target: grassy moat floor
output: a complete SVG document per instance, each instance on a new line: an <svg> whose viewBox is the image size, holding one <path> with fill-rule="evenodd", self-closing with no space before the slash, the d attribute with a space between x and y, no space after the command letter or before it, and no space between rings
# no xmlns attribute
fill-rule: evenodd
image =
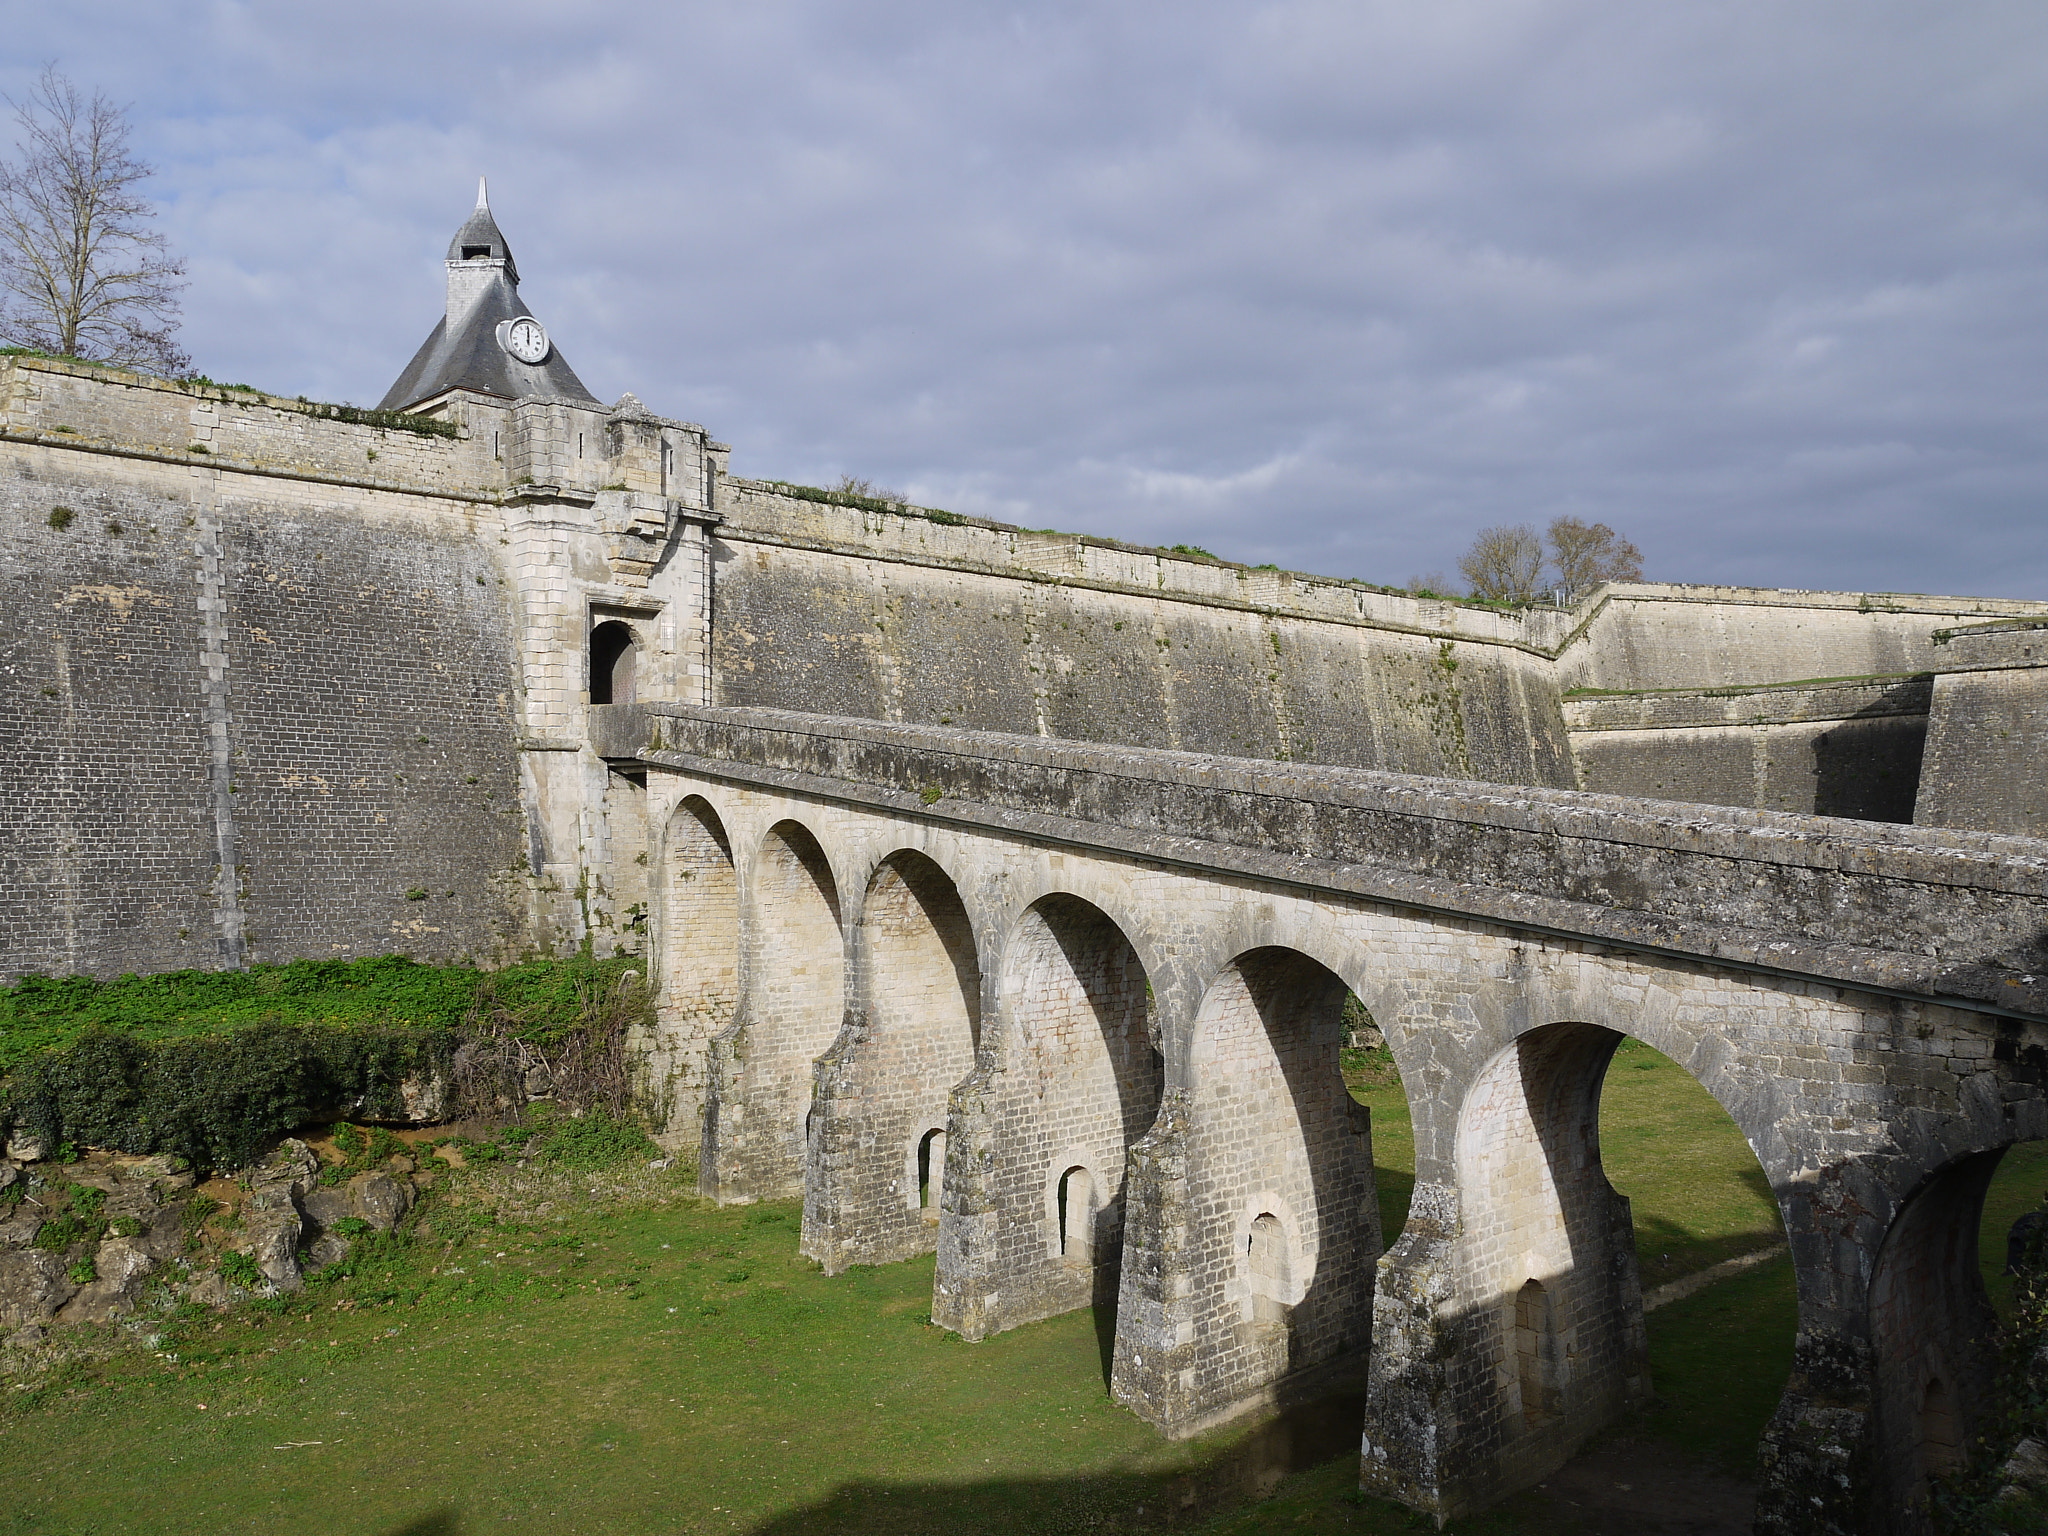
<svg viewBox="0 0 2048 1536"><path fill-rule="evenodd" d="M1355 1495L1358 1407L1337 1404L1286 1423L1171 1445L1108 1400L1097 1319L1084 1312L969 1345L929 1325L930 1258L827 1278L796 1253L796 1204L717 1210L695 1199L685 1170L582 1177L536 1193L501 1166L453 1178L426 1213L434 1231L300 1297L168 1327L155 1350L135 1349L0 1396L1 1532L279 1532L378 1536L545 1532L1085 1532L1151 1529L1390 1532L1426 1529L1414 1515ZM1453 1529L1478 1533L1655 1530L1650 1515L1626 1513L1627 1496L1683 1500L1688 1475L1734 1499L1789 1368L1794 1317L1790 1264L1781 1256L1649 1315L1656 1405L1551 1484ZM1775 1211L1735 1127L1680 1068L1633 1045L1616 1057L1602 1109L1603 1150L1613 1183L1632 1197L1646 1288L1779 1239ZM1399 1086L1354 1075L1371 1107L1387 1231L1399 1231L1412 1177L1412 1140ZM2038 1145L2008 1156L1987 1209L1985 1259L1995 1298L2006 1224L2041 1198L2048 1162ZM1635 1470L1663 1468L1633 1495ZM501 1220L482 1214L494 1189Z"/></svg>

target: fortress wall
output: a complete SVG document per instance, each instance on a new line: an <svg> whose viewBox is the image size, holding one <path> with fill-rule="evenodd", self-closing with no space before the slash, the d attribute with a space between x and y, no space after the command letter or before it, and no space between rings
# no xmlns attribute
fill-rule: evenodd
<svg viewBox="0 0 2048 1536"><path fill-rule="evenodd" d="M494 956L523 946L525 825L518 798L511 602L494 563L497 547L470 506L48 448L0 447L0 572L10 624L0 682L0 747L11 767L0 837L0 973L114 973L403 950L425 957ZM220 879L223 847L238 857L239 879ZM68 528L49 526L55 506L73 510Z"/></svg>
<svg viewBox="0 0 2048 1536"><path fill-rule="evenodd" d="M1923 673L1941 669L1944 655L1932 638L1937 630L2003 616L2048 614L2048 606L2038 602L1887 594L1824 593L1698 586L1611 585L1567 642L1558 660L1562 688L1620 690L1741 687L1802 681Z"/></svg>
<svg viewBox="0 0 2048 1536"><path fill-rule="evenodd" d="M1933 685L1924 677L1813 687L1693 690L1566 699L1563 707L1583 788L1604 793L1896 822L1912 822Z"/></svg>
<svg viewBox="0 0 2048 1536"><path fill-rule="evenodd" d="M780 492L775 483L728 478L721 489L719 508L735 532L758 542L785 543L869 558L909 559L1037 580L1079 581L1195 599L1276 609L1308 618L1355 621L1453 639L1470 639L1554 649L1577 622L1574 615L1543 609L1509 611L1413 597L1331 577L1254 567L1082 535L1031 530L944 514L876 512L824 503Z"/></svg>
<svg viewBox="0 0 2048 1536"><path fill-rule="evenodd" d="M111 445L203 463L242 465L419 490L465 492L508 483L503 465L492 458L489 430L474 438L454 439L316 417L313 407L257 394L187 385L48 359L14 357L0 367L0 398L5 401L4 428L10 433L39 435L72 446ZM208 447L206 455L191 452L194 443Z"/></svg>
<svg viewBox="0 0 2048 1536"><path fill-rule="evenodd" d="M342 503L311 485L296 496L259 483L248 498L221 497L222 535L230 583L228 692L236 744L236 827L245 865L250 958L343 957L402 951L424 958L508 959L525 947L527 832L519 780L512 601L495 559L495 511L374 495Z"/></svg>
<svg viewBox="0 0 2048 1536"><path fill-rule="evenodd" d="M1977 828L2031 837L2048 837L2048 624L2007 621L1963 629L1944 639L1942 648L1952 669L1935 678L1928 728L1928 742L1915 817L1923 825Z"/></svg>
<svg viewBox="0 0 2048 1536"><path fill-rule="evenodd" d="M117 974L216 965L214 820L200 728L200 628L187 500L168 486L98 478L87 484L56 472L55 456L11 454L0 460L0 588L8 617L0 658L0 761L6 764L0 807L0 981L24 972ZM73 509L74 522L60 534L46 520L58 505Z"/></svg>
<svg viewBox="0 0 2048 1536"><path fill-rule="evenodd" d="M716 701L1274 759L1298 759L1508 782L1571 786L1574 772L1547 659L1527 648L1511 616L1400 598L1411 620L1441 608L1477 635L1362 623L1354 586L1293 579L1283 594L1277 574L1066 541L1058 559L1096 573L1058 575L1022 562L1055 563L1055 551L1030 545L1031 535L829 507L740 487L720 503L713 636ZM1254 606L1247 589L1287 601Z"/></svg>

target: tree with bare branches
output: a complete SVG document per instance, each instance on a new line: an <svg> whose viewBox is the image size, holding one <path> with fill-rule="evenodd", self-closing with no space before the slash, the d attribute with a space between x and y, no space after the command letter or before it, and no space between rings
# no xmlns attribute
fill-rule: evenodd
<svg viewBox="0 0 2048 1536"><path fill-rule="evenodd" d="M1555 519L1548 528L1551 561L1557 582L1568 603L1605 581L1639 581L1643 578L1641 550L1604 523L1587 524L1580 519L1564 516Z"/></svg>
<svg viewBox="0 0 2048 1536"><path fill-rule="evenodd" d="M0 338L13 345L171 376L188 372L191 360L174 342L185 269L154 225L156 208L137 188L154 170L131 153L128 115L97 90L88 100L53 65L46 67L24 101L8 98L19 134L13 159L0 162Z"/></svg>
<svg viewBox="0 0 2048 1536"><path fill-rule="evenodd" d="M1642 580L1641 550L1607 525L1564 516L1550 522L1547 540L1528 524L1483 529L1458 564L1475 599L1518 605L1531 603L1538 593L1561 589L1566 601L1573 601L1603 582Z"/></svg>
<svg viewBox="0 0 2048 1536"><path fill-rule="evenodd" d="M1523 524L1482 529L1458 563L1475 599L1512 604L1527 604L1534 599L1544 566L1544 547L1536 528Z"/></svg>

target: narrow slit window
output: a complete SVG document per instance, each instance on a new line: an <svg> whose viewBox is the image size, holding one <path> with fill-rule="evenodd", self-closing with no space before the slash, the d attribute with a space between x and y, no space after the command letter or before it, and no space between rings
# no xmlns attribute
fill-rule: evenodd
<svg viewBox="0 0 2048 1536"><path fill-rule="evenodd" d="M933 1129L926 1132L919 1142L917 1156L917 1207L935 1212L940 1204L946 1148L946 1132L942 1129Z"/></svg>
<svg viewBox="0 0 2048 1536"><path fill-rule="evenodd" d="M1070 1261L1085 1262L1090 1258L1093 1202L1091 1176L1086 1168L1077 1166L1068 1169L1061 1175L1057 1192L1057 1208L1061 1255Z"/></svg>

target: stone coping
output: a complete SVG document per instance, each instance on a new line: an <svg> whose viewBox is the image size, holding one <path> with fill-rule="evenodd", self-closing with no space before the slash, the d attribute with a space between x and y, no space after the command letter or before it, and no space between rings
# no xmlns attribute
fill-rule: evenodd
<svg viewBox="0 0 2048 1536"><path fill-rule="evenodd" d="M1920 673L1868 678L1734 687L1650 690L1563 698L1562 711L1567 728L1575 732L1760 726L1928 714L1932 698L1933 673Z"/></svg>
<svg viewBox="0 0 2048 1536"><path fill-rule="evenodd" d="M2048 1019L2048 840L1281 763L777 711L652 704L593 708L592 740L600 754L939 822L1353 896L1599 943L1740 966L2031 1019Z"/></svg>

